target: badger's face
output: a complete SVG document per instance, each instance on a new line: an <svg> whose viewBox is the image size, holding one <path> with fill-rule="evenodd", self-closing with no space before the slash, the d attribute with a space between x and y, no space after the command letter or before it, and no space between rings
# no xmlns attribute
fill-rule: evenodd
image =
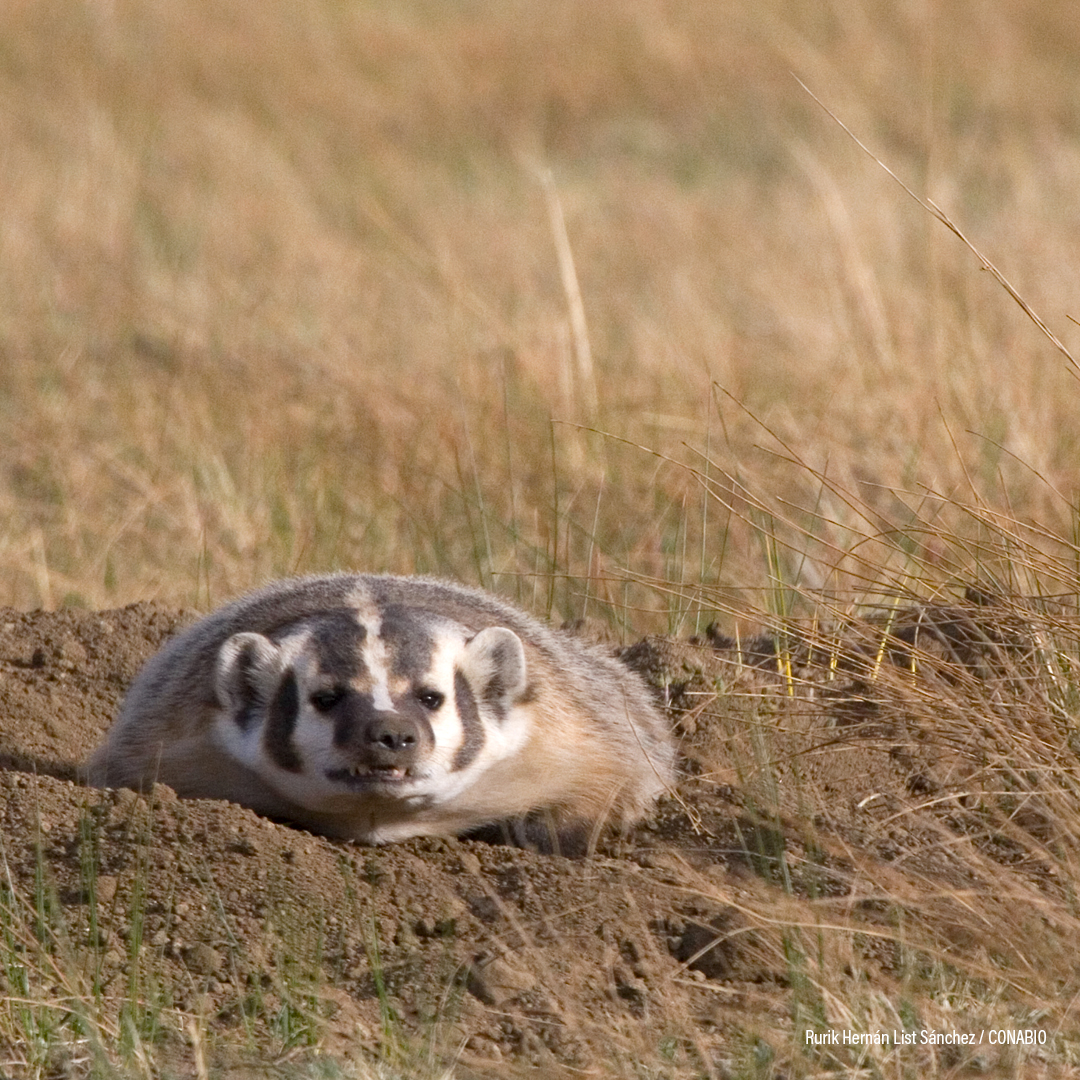
<svg viewBox="0 0 1080 1080"><path fill-rule="evenodd" d="M317 813L353 813L366 801L377 817L379 805L392 803L411 812L450 801L491 764L514 753L527 738L526 719L517 707L527 694L525 651L518 636L506 628L488 628L474 635L458 624L424 611L390 607L377 615L349 609L331 612L297 622L272 638L253 633L237 633L221 646L215 675L220 710L215 733L226 750L294 803Z"/></svg>

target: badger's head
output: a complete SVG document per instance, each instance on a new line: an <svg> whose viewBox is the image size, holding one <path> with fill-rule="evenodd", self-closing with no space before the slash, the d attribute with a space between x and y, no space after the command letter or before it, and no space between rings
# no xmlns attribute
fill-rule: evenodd
<svg viewBox="0 0 1080 1080"><path fill-rule="evenodd" d="M509 629L494 626L475 633L438 615L406 608L388 608L377 616L348 608L296 622L269 637L255 633L236 633L221 646L217 659L216 690L220 708L215 735L228 752L292 802L316 813L352 813L366 800L376 815L378 806L392 803L413 812L451 800L492 762L514 753L527 737L527 722L516 707L527 697L526 657L520 638Z"/></svg>

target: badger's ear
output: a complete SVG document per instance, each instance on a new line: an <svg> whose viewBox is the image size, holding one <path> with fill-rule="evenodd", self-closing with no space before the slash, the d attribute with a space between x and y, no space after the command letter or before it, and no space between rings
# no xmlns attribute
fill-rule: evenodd
<svg viewBox="0 0 1080 1080"><path fill-rule="evenodd" d="M221 647L218 654L215 676L215 686L219 702L237 717L253 708L269 702L280 681L283 665L281 651L272 641L260 634L246 632L233 635Z"/></svg>
<svg viewBox="0 0 1080 1080"><path fill-rule="evenodd" d="M524 695L527 683L526 659L523 644L514 632L501 626L483 630L468 642L459 666L475 697L502 716Z"/></svg>

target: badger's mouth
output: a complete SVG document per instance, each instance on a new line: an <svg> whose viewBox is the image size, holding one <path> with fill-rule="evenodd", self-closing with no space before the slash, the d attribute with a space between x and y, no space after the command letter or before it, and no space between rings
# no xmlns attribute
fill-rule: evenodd
<svg viewBox="0 0 1080 1080"><path fill-rule="evenodd" d="M325 774L330 781L358 789L366 789L381 787L400 787L416 779L409 769L393 766L365 766L357 765L352 767L329 770Z"/></svg>

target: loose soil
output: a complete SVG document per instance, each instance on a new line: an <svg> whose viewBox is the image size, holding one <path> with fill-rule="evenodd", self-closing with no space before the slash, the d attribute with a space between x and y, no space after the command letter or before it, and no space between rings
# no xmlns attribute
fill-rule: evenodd
<svg viewBox="0 0 1080 1080"><path fill-rule="evenodd" d="M867 1029L938 1025L941 986L964 984L982 1002L996 994L1004 1017L1078 989L1067 843L1045 779L1029 784L1012 735L1044 762L1076 764L1069 725L1056 724L1030 635L996 629L959 648L953 630L912 662L925 643L896 629L890 656L849 629L844 649L759 642L746 650L718 636L692 643L649 638L623 653L665 695L683 750L682 782L651 818L626 836L602 835L587 858L570 859L476 841L428 839L371 849L300 832L224 802L179 800L161 785L148 796L80 787L76 767L101 738L137 668L187 620L183 613L142 603L115 611L0 612L0 792L8 993L12 954L26 957L29 996L92 1003L103 1034L125 1042L124 1016L177 1074L255 1075L263 1068L297 1069L314 1054L452 1063L455 1076L506 1075L762 1075L784 1063L855 1067L857 1050L803 1050L805 1027ZM80 1049L57 1047L49 1067L55 1075L79 1075ZM997 1058L952 1047L936 1066L994 1065ZM15 1073L29 1051L6 1045L3 1053ZM21 925L32 928L36 945L17 937Z"/></svg>

